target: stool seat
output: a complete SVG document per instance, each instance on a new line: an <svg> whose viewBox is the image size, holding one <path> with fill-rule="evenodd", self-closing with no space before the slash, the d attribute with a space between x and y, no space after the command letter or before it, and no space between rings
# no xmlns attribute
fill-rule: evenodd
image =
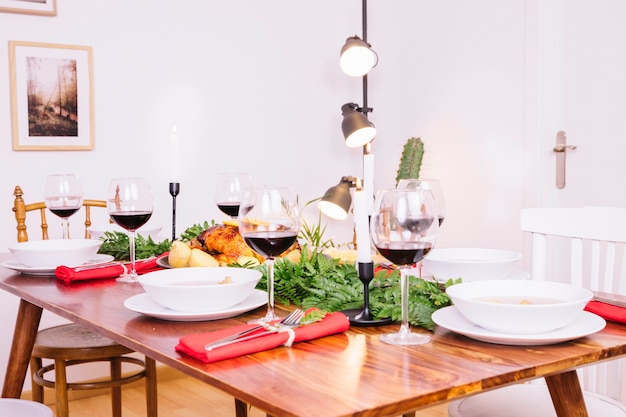
<svg viewBox="0 0 626 417"><path fill-rule="evenodd" d="M53 413L50 408L37 402L27 400L7 398L0 398L0 416L7 417L53 417Z"/></svg>
<svg viewBox="0 0 626 417"><path fill-rule="evenodd" d="M111 389L112 397L112 417L121 417L121 386L145 378L146 382L146 398L149 417L157 417L156 362L146 356L144 361L127 355L135 351L123 346L108 338L77 324L72 323L38 331L31 357L31 373L33 385L33 400L44 403L44 387L55 389L57 417L69 417L68 390ZM67 367L92 362L108 362L110 367L110 377L104 380L90 381L67 381ZM132 364L134 369L126 375L122 375L122 363ZM53 363L43 366L43 359L52 359ZM45 378L48 372L54 372L54 378Z"/></svg>

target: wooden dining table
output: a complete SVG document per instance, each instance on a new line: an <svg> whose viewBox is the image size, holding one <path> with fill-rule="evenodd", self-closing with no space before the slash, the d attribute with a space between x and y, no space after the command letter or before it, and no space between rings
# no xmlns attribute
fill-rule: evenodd
<svg viewBox="0 0 626 417"><path fill-rule="evenodd" d="M432 342L416 346L396 346L382 343L377 336L397 329L397 324L369 327L352 327L346 332L240 357L207 364L178 353L174 348L181 336L235 326L264 314L264 306L235 317L217 320L186 322L159 319L140 314L124 307L125 300L144 291L139 284L123 284L111 279L85 281L66 284L51 276L26 276L0 266L0 288L20 298L18 314L2 392L3 397L19 397L22 391L30 355L43 309L94 330L136 351L232 395L240 405L247 403L277 417L411 416L424 407L538 378L545 378L559 417L583 417L588 416L575 368L626 355L626 326L610 323L600 332L575 340L544 346L512 346L482 342L439 328L432 333ZM6 260L8 255L0 255L0 261Z"/></svg>

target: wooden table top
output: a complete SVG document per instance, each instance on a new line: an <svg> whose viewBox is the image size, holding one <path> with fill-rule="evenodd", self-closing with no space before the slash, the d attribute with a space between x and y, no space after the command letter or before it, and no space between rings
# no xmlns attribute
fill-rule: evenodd
<svg viewBox="0 0 626 417"><path fill-rule="evenodd" d="M626 326L610 324L601 332L574 341L545 346L508 346L479 342L440 328L434 332L432 342L425 345L406 347L388 345L379 341L377 334L397 330L397 324L378 327L353 327L345 333L225 361L209 364L178 354L173 348L180 337L192 333L214 330L236 325L264 314L264 307L233 318L200 322L177 322L150 318L126 309L123 304L126 299L143 291L139 284L121 284L111 280L87 281L66 285L52 277L28 277L0 267L0 287L32 304L102 333L122 344L222 390L275 416L297 416L302 417L381 416L402 414L443 401L509 384L546 376L573 378L574 389L558 380L564 395L571 399L581 394L573 368L626 354ZM13 376L7 374L4 385ZM585 416L584 408L577 416Z"/></svg>

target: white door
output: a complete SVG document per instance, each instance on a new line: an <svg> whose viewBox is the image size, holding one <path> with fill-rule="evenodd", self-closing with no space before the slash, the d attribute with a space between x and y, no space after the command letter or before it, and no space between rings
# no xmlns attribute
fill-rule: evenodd
<svg viewBox="0 0 626 417"><path fill-rule="evenodd" d="M526 164L527 182L526 206L555 206L570 207L596 205L626 206L626 187L622 184L626 178L626 27L623 23L626 16L626 0L534 0L527 3L528 18L527 29L527 104L526 137L530 151ZM565 152L565 188L559 189L556 185L556 164L557 154L553 151L558 131L565 131L568 144L575 145L576 149Z"/></svg>

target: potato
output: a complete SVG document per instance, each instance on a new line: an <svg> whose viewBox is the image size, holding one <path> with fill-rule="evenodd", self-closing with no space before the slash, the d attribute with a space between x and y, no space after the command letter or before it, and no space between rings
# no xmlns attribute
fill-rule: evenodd
<svg viewBox="0 0 626 417"><path fill-rule="evenodd" d="M219 266L219 262L210 254L198 248L192 248L188 263L188 267L215 267Z"/></svg>
<svg viewBox="0 0 626 417"><path fill-rule="evenodd" d="M168 257L168 261L169 265L173 268L179 268L188 266L192 250L185 242L179 241L173 241Z"/></svg>

